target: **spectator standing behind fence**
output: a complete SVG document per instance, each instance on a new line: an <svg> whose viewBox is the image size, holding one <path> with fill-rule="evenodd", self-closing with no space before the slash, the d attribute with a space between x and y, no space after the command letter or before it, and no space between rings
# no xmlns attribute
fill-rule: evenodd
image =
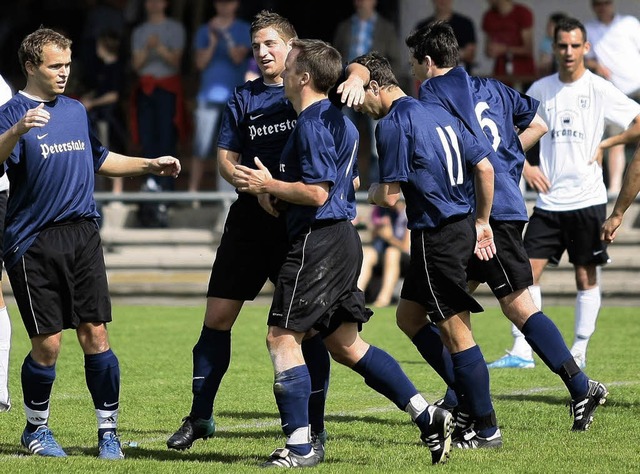
<svg viewBox="0 0 640 474"><path fill-rule="evenodd" d="M145 0L146 21L133 30L131 44L133 69L138 76L138 81L132 93L132 103L131 123L133 143L141 145L141 155L148 158L177 154L178 142L179 138L184 138L187 131L184 113L183 90L180 69L186 38L185 29L181 23L166 16L167 0ZM138 216L144 226L155 227L167 226L166 206L154 203L140 207ZM167 177L150 177L143 189L148 190L173 190L175 181Z"/></svg>
<svg viewBox="0 0 640 474"><path fill-rule="evenodd" d="M367 294L367 288L375 286L370 284L376 268L381 268L382 276L378 292L373 303L373 307L383 307L391 305L394 291L401 275L402 269L409 262L410 235L407 224L406 206L404 200L398 200L396 204L390 208L374 206L371 213L372 235L372 244L363 246L363 262L360 276L358 282L358 287Z"/></svg>
<svg viewBox="0 0 640 474"><path fill-rule="evenodd" d="M453 0L432 0L434 10L433 15L421 21L416 25L415 30L418 30L435 20L447 22L452 28L459 46L460 58L460 63L466 70L471 75L474 64L477 47L477 43L475 27L471 19L454 11L453 8Z"/></svg>
<svg viewBox="0 0 640 474"><path fill-rule="evenodd" d="M534 52L533 30L534 18L532 10L525 6L509 0L488 0L490 7L482 17L482 29L485 34L485 53L487 57L494 59L493 74L498 77L511 76L533 76L536 72L533 56Z"/></svg>
<svg viewBox="0 0 640 474"><path fill-rule="evenodd" d="M81 101L87 110L100 140L105 147L120 153L124 153L127 145L128 137L124 124L124 119L120 105L121 93L124 81L124 66L119 56L121 40L120 36L114 31L106 31L97 38L96 45L96 53L98 60L96 67L90 74L86 74L90 87L90 91L82 97ZM113 191L116 195L123 191L123 177L113 178Z"/></svg>
<svg viewBox="0 0 640 474"><path fill-rule="evenodd" d="M194 43L196 69L201 73L194 120L195 129L193 144L193 155L190 168L189 191L198 191L205 171L205 161L215 157L219 126L224 108L235 87L243 83L249 62L248 54L251 49L250 34L250 24L235 17L240 4L240 0L213 0L216 13L207 23L200 26L196 33ZM234 188L218 175L217 189L234 190Z"/></svg>
<svg viewBox="0 0 640 474"><path fill-rule="evenodd" d="M356 57L371 51L378 51L389 60L396 75L399 71L401 59L396 28L393 23L376 13L377 0L353 0L355 13L338 24L334 38L333 45L341 54L345 62L350 61ZM356 125L362 134L362 123L368 133L370 156L358 156L359 171L363 186L378 181L378 159L375 141L375 129L376 121L367 115L360 113L348 107L344 112Z"/></svg>
<svg viewBox="0 0 640 474"><path fill-rule="evenodd" d="M613 0L591 0L591 6L597 18L585 23L588 39L592 46L591 50L586 56L587 67L592 71L610 81L625 94L638 102L640 98L640 22L635 16L616 14ZM625 145L618 145L609 149L607 155L608 191L617 194L620 189L626 164ZM607 136L616 135L623 130L614 126L609 126L607 130Z"/></svg>

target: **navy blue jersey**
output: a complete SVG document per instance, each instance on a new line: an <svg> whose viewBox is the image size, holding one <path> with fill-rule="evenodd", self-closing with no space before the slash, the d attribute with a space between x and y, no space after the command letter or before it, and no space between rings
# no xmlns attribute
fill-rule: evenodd
<svg viewBox="0 0 640 474"><path fill-rule="evenodd" d="M435 77L424 82L420 88L420 100L426 103L433 102L440 103L451 113L460 119L471 132L480 140L488 140L495 152L489 156L495 172L494 198L491 214L492 219L503 221L528 221L527 211L519 184L525 159L525 155L516 128L525 129L535 117L539 101L517 91L492 78L470 77L462 67L456 67L444 75Z"/></svg>
<svg viewBox="0 0 640 474"><path fill-rule="evenodd" d="M473 211L465 185L469 180L468 170L492 152L486 140L479 141L467 131L463 124L438 104L424 104L411 97L405 96L394 101L388 114L377 123L376 138L380 170L380 183L399 182L406 201L408 225L411 230L436 228L449 219L467 215Z"/></svg>
<svg viewBox="0 0 640 474"><path fill-rule="evenodd" d="M218 142L218 147L239 153L243 165L255 169L254 157L258 157L263 164L268 168L274 177L278 177L278 168L281 152L296 124L296 113L289 101L284 97L284 89L282 85L275 86L265 85L261 77L236 88L225 109L222 119Z"/></svg>
<svg viewBox="0 0 640 474"><path fill-rule="evenodd" d="M109 153L91 131L86 110L80 102L62 95L50 102L45 102L45 108L50 114L50 120L44 127L32 129L21 137L5 163L6 169L11 185L11 190L7 209L4 239L4 257L6 266L10 267L16 263L43 229L56 223L99 218L94 199L94 173L100 168ZM19 92L0 109L0 133L3 133L20 120L28 110L37 107L40 103Z"/></svg>
<svg viewBox="0 0 640 474"><path fill-rule="evenodd" d="M358 151L359 136L355 125L337 108L327 99L314 103L299 114L296 127L282 153L280 168L281 180L288 182L302 182L309 184L328 182L330 186L328 200L320 207L291 204L287 211L287 223L289 236L293 238L317 220L352 220L355 216L356 203L353 182L356 170L355 164Z"/></svg>

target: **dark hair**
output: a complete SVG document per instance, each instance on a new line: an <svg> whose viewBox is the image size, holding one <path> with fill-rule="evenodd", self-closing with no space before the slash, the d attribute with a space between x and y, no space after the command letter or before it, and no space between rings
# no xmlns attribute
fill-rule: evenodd
<svg viewBox="0 0 640 474"><path fill-rule="evenodd" d="M256 14L251 24L250 30L251 38L258 31L270 27L274 29L285 42L297 37L296 31L292 24L285 18L274 12L266 10L263 10Z"/></svg>
<svg viewBox="0 0 640 474"><path fill-rule="evenodd" d="M567 14L563 12L556 12L549 15L548 20L549 20L554 23L554 26L556 24L563 19L568 18Z"/></svg>
<svg viewBox="0 0 640 474"><path fill-rule="evenodd" d="M63 50L70 49L72 42L69 38L58 32L48 28L41 27L24 38L18 50L18 58L23 74L27 76L25 64L29 61L38 68L43 62L43 50L45 46L51 44Z"/></svg>
<svg viewBox="0 0 640 474"><path fill-rule="evenodd" d="M585 27L578 19L567 17L560 20L556 25L554 31L554 44L557 40L557 36L560 31L565 32L570 32L576 29L580 29L582 33L583 38L583 42L587 42L587 33Z"/></svg>
<svg viewBox="0 0 640 474"><path fill-rule="evenodd" d="M111 54L117 55L120 50L121 38L118 32L114 30L109 29L104 31L99 35L97 39L97 43L101 45L105 50Z"/></svg>
<svg viewBox="0 0 640 474"><path fill-rule="evenodd" d="M324 41L313 39L294 39L292 43L292 49L299 50L296 60L296 72L301 73L308 72L313 82L315 89L322 93L327 93L335 84L341 76L343 67L341 54L333 47Z"/></svg>
<svg viewBox="0 0 640 474"><path fill-rule="evenodd" d="M375 50L371 52L357 57L351 62L365 66L369 70L370 76L370 81L376 81L381 88L399 87L399 84L392 70L389 60Z"/></svg>
<svg viewBox="0 0 640 474"><path fill-rule="evenodd" d="M430 56L436 66L443 68L450 67L455 67L459 61L459 46L452 28L449 24L443 21L434 21L413 31L405 40L406 45L410 49L413 56L421 65L426 56Z"/></svg>

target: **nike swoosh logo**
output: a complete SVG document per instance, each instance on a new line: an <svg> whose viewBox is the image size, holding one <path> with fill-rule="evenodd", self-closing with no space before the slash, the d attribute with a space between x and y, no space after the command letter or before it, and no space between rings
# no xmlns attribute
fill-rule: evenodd
<svg viewBox="0 0 640 474"><path fill-rule="evenodd" d="M200 377L193 377L193 380L203 379L206 377L202 376Z"/></svg>
<svg viewBox="0 0 640 474"><path fill-rule="evenodd" d="M598 255L604 252L602 251L604 250L596 250L598 251L593 251L593 255L596 256L594 255Z"/></svg>
<svg viewBox="0 0 640 474"><path fill-rule="evenodd" d="M260 114L256 115L249 115L250 120L256 120L264 115L265 114Z"/></svg>
<svg viewBox="0 0 640 474"><path fill-rule="evenodd" d="M49 399L45 400L47 401L40 402L36 402L32 400L31 399L31 404L34 405L38 406L47 404L48 402L49 404Z"/></svg>
<svg viewBox="0 0 640 474"><path fill-rule="evenodd" d="M37 139L40 140L44 138L49 134L47 133L46 133L42 135L37 135Z"/></svg>
<svg viewBox="0 0 640 474"><path fill-rule="evenodd" d="M114 406L118 404L119 403L117 400L116 402L110 403L108 403L104 402L104 407L109 408Z"/></svg>

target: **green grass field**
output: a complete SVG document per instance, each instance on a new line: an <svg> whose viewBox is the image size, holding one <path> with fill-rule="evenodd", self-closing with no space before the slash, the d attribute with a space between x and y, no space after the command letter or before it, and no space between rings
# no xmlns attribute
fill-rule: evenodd
<svg viewBox="0 0 640 474"><path fill-rule="evenodd" d="M121 439L138 445L125 447L126 459L115 463L95 460L97 443L95 414L84 382L83 357L73 332L65 332L52 398L50 426L69 455L68 459L45 459L28 455L18 442L24 425L19 371L29 344L16 308L10 308L13 324L10 383L14 405L11 412L0 414L0 473L54 472L77 473L97 472L150 473L231 472L254 471L270 452L284 443L272 391L272 369L264 343L266 306L247 306L234 328L232 365L222 384L215 408L217 433L214 439L198 442L186 452L168 451L165 442L189 411L191 399L191 351L202 325L203 307L168 307L114 306L114 322L109 326L112 345L120 361L122 382L119 427ZM595 420L589 432L572 433L565 386L538 359L536 369L522 370L491 370L492 395L505 444L501 450L453 451L448 465L431 467L429 450L418 442L418 431L406 415L383 397L369 389L355 373L334 363L327 407L327 428L329 432L326 461L315 469L319 472L440 472L463 473L605 473L640 472L640 321L637 308L603 307L588 355L587 373L609 386L609 401L597 411ZM424 362L407 338L395 326L394 309L379 310L363 331L364 339L392 353L429 402L439 398L445 390L442 382ZM474 317L476 338L488 361L500 357L511 344L509 324L494 307ZM572 307L548 307L547 312L555 320L569 343L574 329Z"/></svg>

